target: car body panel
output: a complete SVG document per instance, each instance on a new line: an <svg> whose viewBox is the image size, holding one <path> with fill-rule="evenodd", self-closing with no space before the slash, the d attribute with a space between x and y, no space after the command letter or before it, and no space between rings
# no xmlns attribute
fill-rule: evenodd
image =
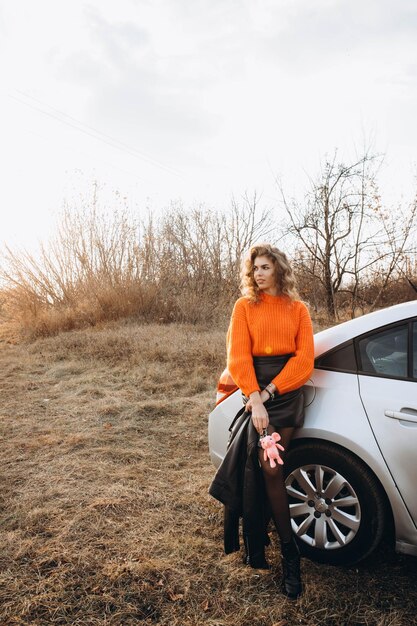
<svg viewBox="0 0 417 626"><path fill-rule="evenodd" d="M358 376L354 374L319 370L314 370L313 377L315 392L314 402L306 410L306 419L303 427L295 432L294 440L317 439L333 443L346 449L360 458L374 473L383 487L391 506L396 531L397 549L409 554L417 554L417 529L403 498L382 454L361 402L358 391ZM387 380L371 377L376 387L379 382L379 394L381 397L381 385L386 385ZM415 502L415 487L410 501ZM337 416L333 408L337 407ZM413 464L415 469L416 463L414 458Z"/></svg>
<svg viewBox="0 0 417 626"><path fill-rule="evenodd" d="M209 416L208 431L208 437L210 456L211 460L215 467L219 466L225 454L229 435L229 427L234 417L243 405L241 391L237 391L218 404Z"/></svg>
<svg viewBox="0 0 417 626"><path fill-rule="evenodd" d="M417 473L416 455L417 447L417 382L392 379L382 379L371 376L359 375L360 395L371 426L383 457L392 476L414 521L417 522L417 500L416 495ZM381 380L385 391L381 394Z"/></svg>

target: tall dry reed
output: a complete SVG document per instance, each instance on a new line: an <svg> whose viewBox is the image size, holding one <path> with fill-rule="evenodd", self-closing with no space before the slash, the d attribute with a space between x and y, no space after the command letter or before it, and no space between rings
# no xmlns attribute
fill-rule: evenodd
<svg viewBox="0 0 417 626"><path fill-rule="evenodd" d="M98 210L96 206L79 211L64 210L56 238L41 247L38 255L6 249L0 271L0 276L3 282L1 312L3 320L12 320L22 334L32 337L43 336L123 317L136 316L146 321L170 322L215 323L226 317L237 294L238 269L242 252L256 239L266 235L269 230L266 214L258 214L256 197L244 199L242 204L233 202L231 211L226 214L199 207L187 212L181 205L174 205L157 220L151 216L141 221L124 209L119 209L111 214Z"/></svg>

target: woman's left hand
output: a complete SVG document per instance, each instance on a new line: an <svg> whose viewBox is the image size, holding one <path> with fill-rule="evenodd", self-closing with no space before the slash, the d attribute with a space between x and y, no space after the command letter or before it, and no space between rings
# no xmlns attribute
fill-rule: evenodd
<svg viewBox="0 0 417 626"><path fill-rule="evenodd" d="M260 394L261 399L264 404L270 397L270 396L267 391L263 390L262 390ZM246 411L251 412L252 410L252 400L249 398L245 406Z"/></svg>

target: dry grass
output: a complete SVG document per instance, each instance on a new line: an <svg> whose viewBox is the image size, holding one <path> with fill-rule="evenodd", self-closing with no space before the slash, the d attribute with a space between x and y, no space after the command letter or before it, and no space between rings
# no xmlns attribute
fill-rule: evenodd
<svg viewBox="0 0 417 626"><path fill-rule="evenodd" d="M174 626L214 625L303 626L397 626L415 623L417 560L381 552L369 563L350 569L325 567L304 560L305 594L295 603L280 596L278 573L262 575L241 565L239 555L222 555L222 508L206 494L214 470L207 457L207 414L212 405L216 378L224 364L224 332L189 326L139 326L128 322L84 331L75 331L23 345L4 344L0 346L1 405L0 574L1 625L46 624L112 625L155 624ZM270 548L270 561L278 560Z"/></svg>

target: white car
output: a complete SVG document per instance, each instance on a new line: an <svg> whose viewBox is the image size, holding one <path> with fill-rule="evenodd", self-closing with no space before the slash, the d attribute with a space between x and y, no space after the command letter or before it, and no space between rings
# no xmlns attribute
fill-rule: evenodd
<svg viewBox="0 0 417 626"><path fill-rule="evenodd" d="M310 381L305 385L306 415L304 426L295 433L285 464L287 490L289 497L292 526L303 555L317 561L331 563L355 563L368 555L376 548L384 533L391 533L398 552L417 556L417 300L371 313L315 334L315 368ZM225 453L229 434L228 428L234 416L242 406L241 395L225 369L218 386L218 403L209 416L209 445L211 458L215 466L219 465Z"/></svg>

